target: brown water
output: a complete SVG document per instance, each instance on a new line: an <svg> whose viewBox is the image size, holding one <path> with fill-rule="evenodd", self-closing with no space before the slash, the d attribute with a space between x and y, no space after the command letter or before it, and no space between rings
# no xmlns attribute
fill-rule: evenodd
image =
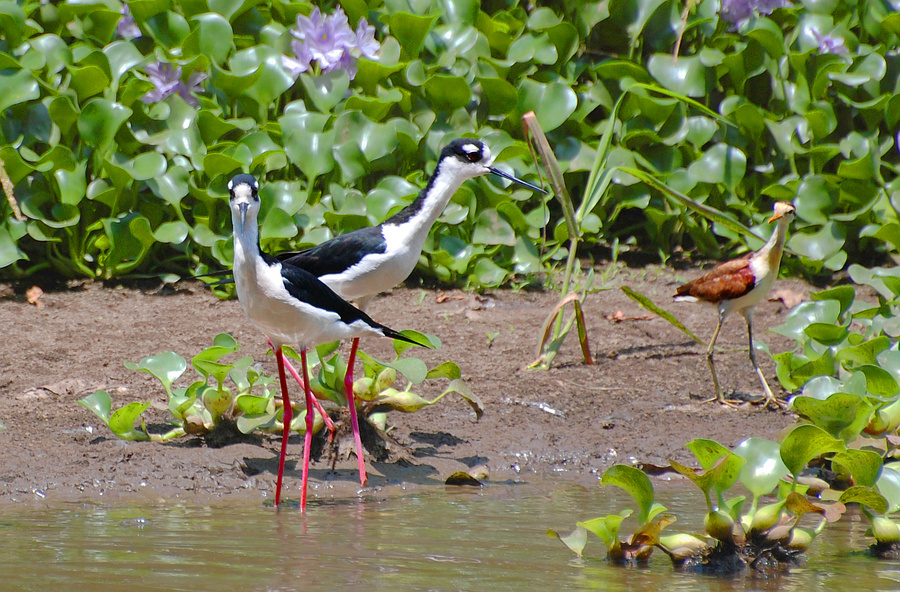
<svg viewBox="0 0 900 592"><path fill-rule="evenodd" d="M771 579L746 576L731 578L675 573L663 553L654 554L649 569L614 569L599 558L606 552L597 538L589 541L588 551L596 558L579 559L544 534L548 528L569 531L576 521L632 507L629 500L612 489L561 482L538 484L493 484L481 491L450 488L377 500L364 498L310 505L305 516L294 508L278 511L247 500L221 500L212 505L151 505L57 504L50 507L14 506L0 507L0 591L170 591L407 590L469 590L481 592L547 590L603 590L730 591L895 590L900 589L900 562L875 561L861 552L871 542L862 536L866 526L856 517L831 526L814 542L805 567ZM702 518L703 502L699 492L681 487L658 492L658 499L681 518L673 529L691 530Z"/></svg>

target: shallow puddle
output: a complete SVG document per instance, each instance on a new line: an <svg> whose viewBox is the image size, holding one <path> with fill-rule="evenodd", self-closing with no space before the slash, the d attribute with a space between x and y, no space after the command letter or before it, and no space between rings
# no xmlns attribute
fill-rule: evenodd
<svg viewBox="0 0 900 592"><path fill-rule="evenodd" d="M553 482L538 484L492 484L482 490L448 488L377 500L367 498L311 504L304 516L293 506L279 511L245 500L219 500L213 505L147 505L61 504L45 507L23 505L0 507L0 590L140 591L325 590L480 590L611 590L721 591L730 590L887 590L900 588L900 562L875 561L861 553L869 542L864 536L865 524L853 516L829 527L812 545L806 567L769 579L746 576L731 578L675 573L664 554L655 552L648 569L615 569L599 559L579 559L544 534L548 528L569 532L576 521L634 506L627 497L610 488ZM656 497L681 519L672 530L689 530L702 520L703 501L699 491L665 486ZM598 558L605 547L591 535L587 552Z"/></svg>

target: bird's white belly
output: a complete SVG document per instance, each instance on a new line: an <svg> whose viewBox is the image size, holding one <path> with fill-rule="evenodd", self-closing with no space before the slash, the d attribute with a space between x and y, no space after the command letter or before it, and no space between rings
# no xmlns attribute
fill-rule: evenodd
<svg viewBox="0 0 900 592"><path fill-rule="evenodd" d="M241 305L253 324L269 338L276 347L285 344L300 348L304 348L326 342L379 333L364 323L344 324L337 313L320 309L292 297L285 287L280 272L280 266L270 267L261 261L251 273L238 273L248 271L235 266L235 285Z"/></svg>
<svg viewBox="0 0 900 592"><path fill-rule="evenodd" d="M422 246L401 246L392 248L390 244L385 253L367 255L363 260L339 274L322 275L319 279L343 298L350 301L367 298L392 289L403 282L413 270L418 262Z"/></svg>

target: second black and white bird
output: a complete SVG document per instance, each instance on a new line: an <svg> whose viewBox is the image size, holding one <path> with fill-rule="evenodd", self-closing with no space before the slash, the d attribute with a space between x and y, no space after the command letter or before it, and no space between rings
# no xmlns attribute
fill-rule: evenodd
<svg viewBox="0 0 900 592"><path fill-rule="evenodd" d="M305 348L332 341L367 336L387 337L415 343L397 332L377 322L339 296L310 272L267 255L260 250L258 216L260 205L257 182L251 175L239 174L228 183L234 236L234 253L233 274L239 301L253 324L268 337L275 349L284 403L284 426L276 489L275 505L279 505L287 440L290 430L291 408L284 370L286 363L282 347L289 344L300 351L307 408L305 443L302 479L301 508L305 508L310 447L314 420L312 394L309 387Z"/></svg>

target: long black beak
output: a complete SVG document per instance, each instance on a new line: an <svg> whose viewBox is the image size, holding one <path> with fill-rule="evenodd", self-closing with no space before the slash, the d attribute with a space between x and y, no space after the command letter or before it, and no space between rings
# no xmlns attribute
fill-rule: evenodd
<svg viewBox="0 0 900 592"><path fill-rule="evenodd" d="M541 188L529 183L519 179L514 176L507 173L493 166L487 167L490 172L501 177L541 193L545 194L548 192Z"/></svg>
<svg viewBox="0 0 900 592"><path fill-rule="evenodd" d="M249 205L248 201L238 204L240 216L240 233L242 234L244 233L245 221L247 212Z"/></svg>

